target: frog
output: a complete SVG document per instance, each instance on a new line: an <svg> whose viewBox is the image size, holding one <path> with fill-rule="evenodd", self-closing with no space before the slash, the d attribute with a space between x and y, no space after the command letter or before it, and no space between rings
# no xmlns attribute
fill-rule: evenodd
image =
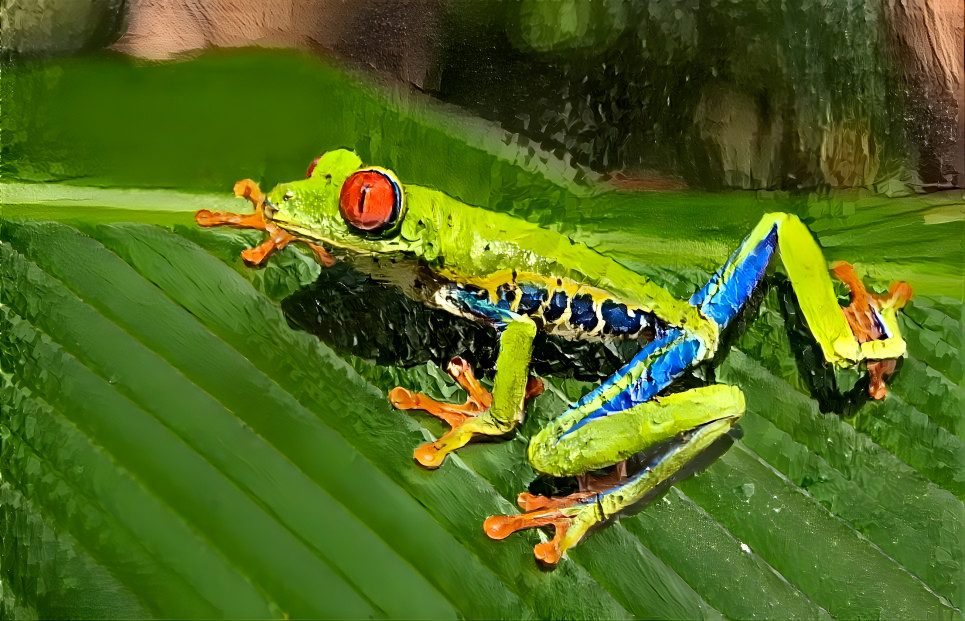
<svg viewBox="0 0 965 621"><path fill-rule="evenodd" d="M779 257L807 328L828 365L867 373L869 397L882 400L887 394L886 381L907 349L899 328L899 313L914 294L908 282L894 282L884 295L869 292L849 262L828 263L809 228L793 213L767 213L717 271L688 299L679 299L651 279L567 235L505 212L468 205L437 189L402 183L391 170L367 164L350 149L335 149L315 158L303 179L279 184L266 195L250 178L237 182L233 192L252 203L253 213L199 210L194 218L201 227L227 226L265 231L266 241L241 253L247 265L258 266L291 243L305 244L323 267L342 260L428 306L489 326L496 332L498 344L492 389L486 389L463 357L450 360L446 371L468 396L465 403L446 403L399 386L387 394L395 409L423 411L449 424L448 432L414 450L413 460L428 470L441 467L448 455L477 439L509 437L524 419L527 403L543 392L544 383L530 373L534 339L539 331L566 339L634 341L640 351L615 372L530 437L526 456L534 471L547 477L576 477L579 490L563 495L518 494L519 514L490 516L482 523L486 535L497 541L524 529L551 527L554 534L534 546L534 557L553 567L596 526L626 512L664 486L731 431L745 413L745 398L739 387L710 382L694 387L677 387L683 376L714 359L723 343L722 336L762 285L769 266ZM651 453L645 467L627 470L627 459L646 451ZM832 277L848 288L848 305L839 300Z"/></svg>

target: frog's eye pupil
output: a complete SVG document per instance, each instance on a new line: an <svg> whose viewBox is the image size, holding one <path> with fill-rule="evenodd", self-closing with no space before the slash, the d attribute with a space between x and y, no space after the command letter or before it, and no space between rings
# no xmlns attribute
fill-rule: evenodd
<svg viewBox="0 0 965 621"><path fill-rule="evenodd" d="M398 182L386 171L375 169L369 169L356 172L347 179L341 188L339 201L340 213L349 225L362 231L373 232L381 231L393 226L398 220L402 204L402 193Z"/></svg>
<svg viewBox="0 0 965 621"><path fill-rule="evenodd" d="M371 188L367 186L363 186L362 192L359 201L358 208L358 212L364 215L365 201L371 189Z"/></svg>

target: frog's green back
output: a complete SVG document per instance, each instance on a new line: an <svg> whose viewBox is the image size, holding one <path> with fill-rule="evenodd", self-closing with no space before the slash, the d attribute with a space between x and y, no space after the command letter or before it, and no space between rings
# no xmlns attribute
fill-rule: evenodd
<svg viewBox="0 0 965 621"><path fill-rule="evenodd" d="M565 279L605 290L626 302L652 311L666 322L677 325L704 323L691 305L674 297L658 285L613 260L562 234L508 214L466 205L441 192L418 186L405 186L407 210L400 233L406 242L414 243L423 258L458 281L479 283L506 273L531 274L550 279Z"/></svg>

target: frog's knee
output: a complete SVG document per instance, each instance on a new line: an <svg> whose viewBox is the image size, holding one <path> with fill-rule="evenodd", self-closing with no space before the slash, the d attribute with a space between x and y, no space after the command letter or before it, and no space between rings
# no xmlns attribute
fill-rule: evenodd
<svg viewBox="0 0 965 621"><path fill-rule="evenodd" d="M762 224L768 227L776 225L780 227L788 223L800 222L799 218L795 215L784 212L771 212L764 215L762 219Z"/></svg>
<svg viewBox="0 0 965 621"><path fill-rule="evenodd" d="M718 406L721 413L721 418L730 420L731 425L735 424L744 414L746 410L746 403L744 393L736 386L725 385L720 387Z"/></svg>
<svg viewBox="0 0 965 621"><path fill-rule="evenodd" d="M558 434L552 432L554 426L545 427L531 438L527 451L528 462L538 472L558 477L566 476L564 464L574 456L565 454L565 448L560 446Z"/></svg>
<svg viewBox="0 0 965 621"><path fill-rule="evenodd" d="M567 434L562 426L555 424L551 424L543 429L531 438L527 451L527 456L530 464L536 471L555 477L575 476L589 470L586 466L588 455L587 439L580 434ZM609 463L614 463L619 460L614 459Z"/></svg>

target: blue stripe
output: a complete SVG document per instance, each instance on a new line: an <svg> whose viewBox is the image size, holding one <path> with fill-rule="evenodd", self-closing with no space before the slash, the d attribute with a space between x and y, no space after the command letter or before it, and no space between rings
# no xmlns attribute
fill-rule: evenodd
<svg viewBox="0 0 965 621"><path fill-rule="evenodd" d="M701 346L699 339L689 338L678 342L668 349L657 359L653 363L635 383L603 405L600 409L605 415L623 411L641 403L648 401L689 367L698 356Z"/></svg>
<svg viewBox="0 0 965 621"><path fill-rule="evenodd" d="M648 358L661 349L670 344L681 336L682 332L675 330L670 330L666 335L649 343L626 364L622 367L612 376L592 391L579 400L573 409L581 407L594 400L617 383L633 369L639 365L645 363Z"/></svg>
<svg viewBox="0 0 965 621"><path fill-rule="evenodd" d="M635 382L619 393L599 408L582 418L579 422L562 434L561 438L579 429L593 420L623 411L650 400L689 367L700 354L703 346L700 340L696 338L683 336L680 331L673 331L671 335L650 344L616 374L595 390L583 398L574 409L584 406L596 398L605 390L611 387L637 365L645 363L647 358L658 352L669 344Z"/></svg>
<svg viewBox="0 0 965 621"><path fill-rule="evenodd" d="M748 255L726 280L721 281L721 275L727 270L738 253L720 270L714 275L709 283L691 298L690 303L694 305L700 305L701 312L722 327L727 325L746 303L754 289L762 279L776 248L778 239L777 225L774 225L770 232Z"/></svg>

